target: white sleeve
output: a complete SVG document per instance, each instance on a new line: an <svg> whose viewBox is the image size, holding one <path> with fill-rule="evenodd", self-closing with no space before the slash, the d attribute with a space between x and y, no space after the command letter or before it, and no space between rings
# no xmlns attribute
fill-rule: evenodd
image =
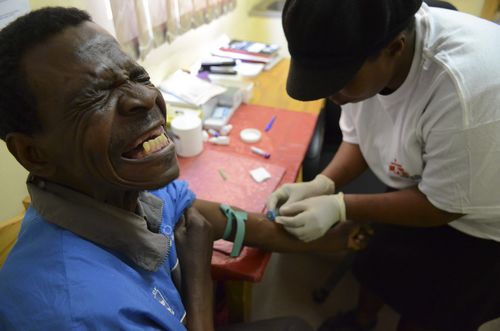
<svg viewBox="0 0 500 331"><path fill-rule="evenodd" d="M438 208L446 211L467 214L500 215L500 201L499 197L500 183L500 115L487 122L466 126L464 119L466 113L455 95L435 103L432 109L427 109L426 113L431 111L435 114L424 114L428 119L422 130L424 167L419 188L426 196L432 204ZM481 113L480 109L474 109L474 113Z"/></svg>
<svg viewBox="0 0 500 331"><path fill-rule="evenodd" d="M359 141L354 123L355 123L353 116L354 112L350 105L342 106L341 114L339 122L340 129L342 130L343 137L343 141L354 144L359 144Z"/></svg>

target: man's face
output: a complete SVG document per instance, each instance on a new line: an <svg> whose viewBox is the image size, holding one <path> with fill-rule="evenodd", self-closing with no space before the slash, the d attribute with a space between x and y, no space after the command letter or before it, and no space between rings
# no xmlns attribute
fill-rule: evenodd
<svg viewBox="0 0 500 331"><path fill-rule="evenodd" d="M160 92L151 84L145 70L121 51L116 41L107 33L94 23L87 22L75 27L71 27L30 50L23 59L23 68L28 82L37 102L37 110L43 131L35 137L51 171L46 178L92 195L96 190L109 191L134 191L161 187L178 176L178 168L174 146L165 136L166 107Z"/></svg>

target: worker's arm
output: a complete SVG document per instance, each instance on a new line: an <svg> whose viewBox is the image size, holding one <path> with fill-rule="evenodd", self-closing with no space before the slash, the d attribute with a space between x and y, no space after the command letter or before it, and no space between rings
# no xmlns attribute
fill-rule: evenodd
<svg viewBox="0 0 500 331"><path fill-rule="evenodd" d="M258 247L265 250L284 252L315 252L319 253L323 252L327 253L336 252L346 249L349 235L358 227L351 222L347 222L338 227L335 231L328 232L323 237L308 243L302 242L285 231L282 225L268 220L264 215L256 213L249 213L246 225L244 244L248 246ZM226 226L227 221L226 217L220 209L218 203L211 202L203 200L195 200L194 207L211 223L213 230L213 240L221 239ZM228 240L234 240L234 232Z"/></svg>
<svg viewBox="0 0 500 331"><path fill-rule="evenodd" d="M312 197L282 206L279 211L281 216L276 221L284 225L287 231L304 241L309 241L320 237L334 225L344 220L348 219L359 224L375 222L408 226L423 227L438 226L446 224L462 216L461 214L448 213L435 207L419 189L415 187L395 192L375 194L330 194ZM335 181L336 185L341 186L349 182L361 174L368 167L357 145L343 142L334 158L322 174Z"/></svg>
<svg viewBox="0 0 500 331"><path fill-rule="evenodd" d="M334 181L337 188L340 188L353 180L362 174L368 167L366 162L360 150L359 145L345 142L342 142L333 158L327 167L321 173Z"/></svg>
<svg viewBox="0 0 500 331"><path fill-rule="evenodd" d="M374 222L417 227L428 227L444 225L462 216L461 214L448 213L433 206L418 189L415 187L395 192L375 194L357 194L343 195L342 193L309 198L281 207L280 211L281 215L276 218L276 222L282 224L288 232L303 241L308 242L322 237L332 226L342 224L349 220L361 224Z"/></svg>
<svg viewBox="0 0 500 331"><path fill-rule="evenodd" d="M359 194L345 195L344 199L346 207L346 215L348 219L361 222L373 222L420 227L428 227L444 225L464 215L461 214L451 213L436 208L417 187L392 192L376 194Z"/></svg>
<svg viewBox="0 0 500 331"><path fill-rule="evenodd" d="M448 213L437 208L431 204L424 194L419 191L417 187L388 193L372 194L348 194L344 195L344 199L346 207L346 218L350 220L365 222L376 222L401 225L422 227L437 226L446 224L462 216L461 214ZM335 182L337 187L341 187L354 179L367 169L367 165L359 148L359 145L342 142L336 154L328 166L321 173L330 178Z"/></svg>

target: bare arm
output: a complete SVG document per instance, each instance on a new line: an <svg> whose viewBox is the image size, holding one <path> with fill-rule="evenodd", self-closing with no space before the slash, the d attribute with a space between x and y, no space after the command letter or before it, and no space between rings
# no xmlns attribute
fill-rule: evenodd
<svg viewBox="0 0 500 331"><path fill-rule="evenodd" d="M432 205L423 193L422 193L416 187L395 192L376 194L350 194L344 196L346 207L347 218L354 221L358 221L364 223L369 222L373 222L420 227L427 227L444 225L462 216L461 214L449 213L439 209ZM342 142L336 154L328 166L321 172L335 181L337 187L341 187L357 177L368 167L362 155L358 145Z"/></svg>
<svg viewBox="0 0 500 331"><path fill-rule="evenodd" d="M344 196L346 206L347 218L355 221L366 222L374 222L419 227L431 227L444 225L462 216L461 214L451 213L441 210L432 205L423 193L416 187L393 192L377 194L352 194Z"/></svg>
<svg viewBox="0 0 500 331"><path fill-rule="evenodd" d="M322 174L332 179L335 183L337 188L338 188L348 183L363 173L368 167L366 162L363 157L358 145L345 142L342 142L332 160L326 168L322 172Z"/></svg>
<svg viewBox="0 0 500 331"><path fill-rule="evenodd" d="M294 237L284 230L283 226L274 222L269 221L264 215L256 213L250 213L246 225L246 231L244 244L248 246L258 247L265 250L284 252L321 252L328 253L337 252L347 248L347 243L348 235L354 230L355 225L349 222L340 226L333 231L329 231L325 236L311 242L305 243ZM213 230L213 239L216 240L222 238L227 221L225 216L221 211L218 203L211 202L203 200L195 200L194 207L211 223ZM234 232L229 240L233 240Z"/></svg>

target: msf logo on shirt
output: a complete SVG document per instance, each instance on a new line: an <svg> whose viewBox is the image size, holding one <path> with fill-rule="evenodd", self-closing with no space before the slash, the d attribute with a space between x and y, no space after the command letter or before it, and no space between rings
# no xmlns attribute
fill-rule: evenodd
<svg viewBox="0 0 500 331"><path fill-rule="evenodd" d="M399 177L406 178L413 180L420 180L422 176L418 175L414 175L410 176L408 172L405 169L400 163L398 163L397 159L394 159L389 165L389 172Z"/></svg>
<svg viewBox="0 0 500 331"><path fill-rule="evenodd" d="M168 303L164 298L161 292L155 286L152 291L153 297L162 305L173 315L175 315L175 313Z"/></svg>

